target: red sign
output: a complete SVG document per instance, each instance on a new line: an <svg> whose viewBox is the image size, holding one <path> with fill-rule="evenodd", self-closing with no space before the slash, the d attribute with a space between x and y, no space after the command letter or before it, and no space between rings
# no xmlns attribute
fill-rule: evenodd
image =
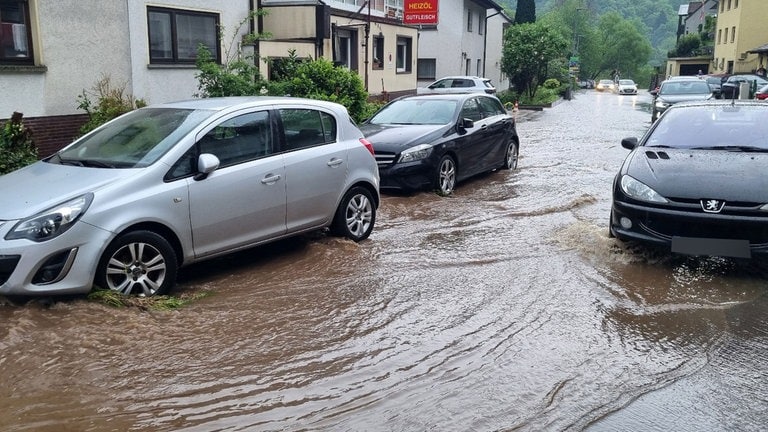
<svg viewBox="0 0 768 432"><path fill-rule="evenodd" d="M423 24L436 25L438 22L438 0L404 0L403 24Z"/></svg>

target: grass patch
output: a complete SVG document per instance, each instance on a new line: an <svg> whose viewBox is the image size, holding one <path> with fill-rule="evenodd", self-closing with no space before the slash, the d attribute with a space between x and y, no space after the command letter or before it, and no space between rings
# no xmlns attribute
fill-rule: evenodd
<svg viewBox="0 0 768 432"><path fill-rule="evenodd" d="M131 307L136 307L141 309L150 310L167 311L179 309L193 302L214 295L209 291L204 291L176 296L153 296L149 297L127 296L115 291L95 288L88 294L87 300L100 303L114 308Z"/></svg>

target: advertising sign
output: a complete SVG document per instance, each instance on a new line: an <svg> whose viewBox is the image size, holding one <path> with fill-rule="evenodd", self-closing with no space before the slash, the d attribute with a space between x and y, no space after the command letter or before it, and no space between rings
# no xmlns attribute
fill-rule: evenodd
<svg viewBox="0 0 768 432"><path fill-rule="evenodd" d="M421 24L436 25L438 22L438 0L404 0L403 19L404 24L414 25Z"/></svg>

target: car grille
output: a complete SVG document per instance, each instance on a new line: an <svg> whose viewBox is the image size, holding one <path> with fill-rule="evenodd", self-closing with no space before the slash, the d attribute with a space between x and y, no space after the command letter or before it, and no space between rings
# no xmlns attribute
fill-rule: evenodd
<svg viewBox="0 0 768 432"><path fill-rule="evenodd" d="M752 246L768 244L768 213L756 210L762 204L746 202L731 202L726 204L719 214L706 214L701 208L700 200L678 199L673 201L676 205L674 210L690 213L689 217L677 214L659 213L647 213L645 218L641 222L645 229L654 233L661 237L670 238L674 236L749 240Z"/></svg>
<svg viewBox="0 0 768 432"><path fill-rule="evenodd" d="M396 154L389 152L375 152L375 157L377 164L379 168L383 168L387 167L391 165L395 162Z"/></svg>

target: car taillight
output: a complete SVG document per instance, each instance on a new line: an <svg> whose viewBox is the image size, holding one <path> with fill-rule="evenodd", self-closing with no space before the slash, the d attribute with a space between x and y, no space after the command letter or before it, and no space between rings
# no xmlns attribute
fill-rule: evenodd
<svg viewBox="0 0 768 432"><path fill-rule="evenodd" d="M485 89L485 92L488 94L494 94L495 92L495 90L493 89Z"/></svg>
<svg viewBox="0 0 768 432"><path fill-rule="evenodd" d="M372 143L368 141L368 140L364 138L360 138L359 140L371 154L375 156L375 155Z"/></svg>

